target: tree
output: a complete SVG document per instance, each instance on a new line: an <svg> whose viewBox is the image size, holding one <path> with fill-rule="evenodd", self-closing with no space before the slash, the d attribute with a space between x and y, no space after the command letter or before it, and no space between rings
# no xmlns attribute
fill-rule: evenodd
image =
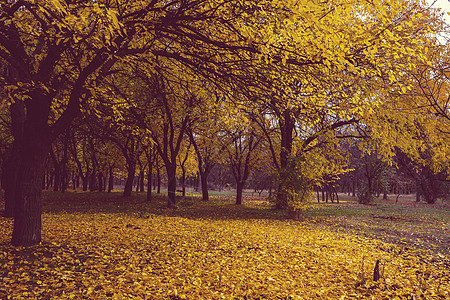
<svg viewBox="0 0 450 300"><path fill-rule="evenodd" d="M188 129L187 133L192 144L197 158L198 168L198 175L201 183L202 197L202 201L209 201L208 184L208 177L211 171L220 160L221 146L216 143L219 138L220 127L216 126L216 124L218 117L216 114L212 114L206 108L201 110L204 114L198 116Z"/></svg>
<svg viewBox="0 0 450 300"><path fill-rule="evenodd" d="M359 137L358 124L365 126L373 120L369 117L375 110L379 111L379 104L383 101L379 96L379 90L393 91L406 91L408 84L399 79L406 70L412 70L418 62L427 60L421 52L425 51L428 43L427 26L434 23L434 18L425 19L422 13L413 13L413 11L426 11L419 4L406 2L392 3L383 2L376 6L361 2L349 4L355 6L323 7L321 3L311 3L307 15L316 21L313 25L303 23L295 17L296 9L286 10L285 15L290 18L283 23L274 23L273 27L277 29L273 36L280 51L290 48L297 56L289 54L284 57L285 64L275 65L271 64L257 70L264 70L260 84L267 88L267 93L257 96L247 89L247 94L256 101L263 101L261 104L277 123L265 128L266 133L276 127L278 142L271 141L274 164L281 175L277 199L277 207L282 208L288 206L287 190L283 185L286 181L281 177L294 172L294 164L289 164L294 148L303 149L300 157L306 160L307 153L324 136L331 142L330 135L337 137ZM294 57L303 57L301 62L295 61ZM261 78L261 74L254 74L254 78ZM382 134L390 131L383 128ZM270 55L281 55L275 51ZM405 59L411 63L404 65ZM296 33L290 33L295 27ZM287 34L276 36L280 32ZM346 21L339 22L335 18ZM345 130L342 135L340 129ZM279 76L274 74L287 74Z"/></svg>
<svg viewBox="0 0 450 300"><path fill-rule="evenodd" d="M221 119L220 130L219 143L226 154L228 162L236 183L236 205L242 204L242 194L246 183L252 170L258 162L258 157L256 153L261 144L263 136L257 132L257 128L256 124L252 124L249 119L245 116L245 112L236 107L230 105L224 107L220 115Z"/></svg>
<svg viewBox="0 0 450 300"><path fill-rule="evenodd" d="M238 93L252 101L261 103L264 110L269 106L280 125L281 139L280 156L281 168L286 167L294 135L294 128L310 133L303 142L309 142L351 120L359 119L376 106L372 99L374 93L372 77L394 78L400 71L413 68L415 61L405 66L398 63L403 57L420 58L424 49L421 40L428 19L414 12L421 8L417 3L385 1L376 5L369 1L308 2L300 5L295 1L264 0L248 2L233 0L207 1L102 1L85 0L79 1L43 0L38 2L18 1L3 1L0 7L0 31L1 89L9 101L13 129L15 157L10 158L10 164L18 167L9 169L14 180L12 198L15 205L15 222L12 242L16 245L32 245L40 242L41 207L40 186L46 158L52 143L66 129L79 114L95 108L99 99L108 99L96 96L112 90L102 83L109 76L121 70L135 77L126 66L135 62L146 64L150 74L164 75L159 68L171 64L174 70L186 72L183 83L169 80L172 76L158 78L159 100L165 98L169 101L185 88L173 89L184 85L200 86L199 82L205 80L223 94ZM170 190L174 187L177 145L169 155L164 146L172 147L162 139L160 152L168 173ZM311 130L323 113L328 119L318 131ZM174 136L170 124L165 138L177 140L184 134ZM106 104L112 108L120 106L117 96ZM185 115L185 124L192 120ZM171 204L174 196L170 191Z"/></svg>
<svg viewBox="0 0 450 300"><path fill-rule="evenodd" d="M41 183L45 160L53 140L68 128L73 119L78 115L82 101L86 101L90 95L89 84L100 78L117 59L109 55L129 48L129 43L134 35L133 30L119 35L120 26L117 15L117 10L111 6L92 1L84 1L70 4L58 1L45 1L34 3L23 1L10 1L1 3L0 14L2 21L0 27L0 55L2 63L6 67L1 77L2 86L6 87L7 99L12 102L11 110L17 167L17 175L12 186L15 190L12 198L7 200L15 203L15 218L12 244L25 246L39 243L41 239Z"/></svg>
<svg viewBox="0 0 450 300"><path fill-rule="evenodd" d="M178 158L178 165L181 170L181 174L178 175L178 177L181 177L181 186L182 196L185 197L186 195L186 180L188 176L190 177L196 174L196 165L198 165L194 152L192 148L192 144L189 139L185 137L185 141L182 145Z"/></svg>

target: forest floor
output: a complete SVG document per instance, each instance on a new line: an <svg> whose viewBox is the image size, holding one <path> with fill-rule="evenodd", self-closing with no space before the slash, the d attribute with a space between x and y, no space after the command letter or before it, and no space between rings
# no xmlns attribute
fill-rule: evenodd
<svg viewBox="0 0 450 300"><path fill-rule="evenodd" d="M446 202L432 205L415 203L412 198L402 198L398 201L379 201L369 206L357 204L353 198L343 196L340 203L309 203L301 221L287 220L284 213L273 209L271 203L255 196L245 196L243 206L234 206L232 197L215 195L207 202L200 201L198 197L179 198L178 209L167 209L164 196L154 195L152 203L147 203L144 192L125 199L118 193L64 193L44 192L43 242L39 245L27 248L9 246L13 220L0 217L0 299L364 299L373 297L377 299L448 299L450 295L450 208ZM380 280L372 281L376 260L380 261Z"/></svg>

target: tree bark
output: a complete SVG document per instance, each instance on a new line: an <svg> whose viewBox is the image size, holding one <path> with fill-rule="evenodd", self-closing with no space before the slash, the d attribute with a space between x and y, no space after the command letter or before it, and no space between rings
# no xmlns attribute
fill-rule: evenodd
<svg viewBox="0 0 450 300"><path fill-rule="evenodd" d="M288 204L288 197L285 184L283 176L287 171L286 168L288 168L289 157L292 151L293 138L294 122L289 110L286 110L283 114L283 119L280 123L281 135L281 140L280 163L280 181L278 187L276 202L276 209L282 209L287 208Z"/></svg>
<svg viewBox="0 0 450 300"><path fill-rule="evenodd" d="M133 187L133 183L135 175L135 171L136 163L134 162L128 162L127 171L127 179L125 184L123 196L126 197L131 196L132 189Z"/></svg>
<svg viewBox="0 0 450 300"><path fill-rule="evenodd" d="M176 188L176 165L167 165L166 168L167 173L168 177L168 207L171 208L176 208L176 200L175 196Z"/></svg>
<svg viewBox="0 0 450 300"><path fill-rule="evenodd" d="M104 177L102 172L100 171L98 174L98 190L99 192L103 192L104 190Z"/></svg>
<svg viewBox="0 0 450 300"><path fill-rule="evenodd" d="M236 185L236 191L237 189L236 196L236 200L235 204L237 205L241 205L242 203L242 197L244 185L242 182L238 182Z"/></svg>
<svg viewBox="0 0 450 300"><path fill-rule="evenodd" d="M149 168L147 176L147 201L150 202L152 201L152 197L151 193L152 189L152 165L153 164L149 163Z"/></svg>
<svg viewBox="0 0 450 300"><path fill-rule="evenodd" d="M109 193L112 192L114 184L114 177L113 170L113 166L110 166L109 169L108 187L108 191Z"/></svg>
<svg viewBox="0 0 450 300"><path fill-rule="evenodd" d="M23 136L26 117L24 101L17 100L10 105L11 119L11 127L14 140L6 160L5 161L2 168L2 186L5 191L4 197L5 199L5 208L4 217L13 217L15 213L16 199L16 186L15 188L19 173L19 166L21 157L19 155L23 141Z"/></svg>
<svg viewBox="0 0 450 300"><path fill-rule="evenodd" d="M202 201L207 201L209 200L209 196L207 182L207 174L204 172L200 172L201 187L202 191Z"/></svg>
<svg viewBox="0 0 450 300"><path fill-rule="evenodd" d="M41 189L42 180L45 169L45 162L51 146L50 130L47 124L47 118L49 111L49 102L42 94L31 95L33 100L28 103L27 108L27 116L24 124L23 137L18 148L18 154L19 162L17 179L15 185L15 205L14 226L11 243L15 246L28 246L40 243L41 239L41 214L42 210Z"/></svg>
<svg viewBox="0 0 450 300"><path fill-rule="evenodd" d="M160 194L161 192L161 176L159 166L157 166L157 178L156 182L157 186L157 194Z"/></svg>
<svg viewBox="0 0 450 300"><path fill-rule="evenodd" d="M144 192L145 188L144 190L144 179L145 175L144 173L144 169L142 168L140 172L140 176L139 179L140 177L139 184L139 190L140 192Z"/></svg>
<svg viewBox="0 0 450 300"><path fill-rule="evenodd" d="M16 190L14 186L17 180L18 173L19 159L17 155L17 146L15 141L6 157L2 167L2 178L1 183L4 190L5 208L3 216L7 218L11 218L14 217L15 205L15 194Z"/></svg>

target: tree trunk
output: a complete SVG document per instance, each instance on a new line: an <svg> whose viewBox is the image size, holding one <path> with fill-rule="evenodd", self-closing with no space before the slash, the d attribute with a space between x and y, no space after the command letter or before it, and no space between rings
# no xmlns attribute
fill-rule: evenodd
<svg viewBox="0 0 450 300"><path fill-rule="evenodd" d="M175 196L176 188L176 165L170 165L166 166L166 168L167 173L168 177L168 207L171 208L176 208L176 200Z"/></svg>
<svg viewBox="0 0 450 300"><path fill-rule="evenodd" d="M114 182L113 167L111 165L109 168L109 172L108 187L108 191L109 193L112 192L113 188Z"/></svg>
<svg viewBox="0 0 450 300"><path fill-rule="evenodd" d="M286 188L285 183L285 179L283 178L283 174L287 174L288 163L292 150L294 122L289 110L286 110L283 115L284 119L283 121L280 121L281 137L280 163L280 180L278 188L276 203L276 209L282 209L287 208L288 204L288 197Z"/></svg>
<svg viewBox="0 0 450 300"><path fill-rule="evenodd" d="M45 141L41 141L35 140L34 143L39 143L42 145L34 145L28 144L28 149L24 150L21 155L21 161L18 179L16 183L16 196L15 217L14 228L12 238L12 244L15 246L28 246L40 243L41 239L41 214L42 210L41 191L41 182L45 166L45 158L49 149L49 145L45 145Z"/></svg>
<svg viewBox="0 0 450 300"><path fill-rule="evenodd" d="M135 169L136 163L130 162L127 168L127 172L128 172L123 195L125 197L131 196L132 189L133 187L133 183L135 175Z"/></svg>
<svg viewBox="0 0 450 300"><path fill-rule="evenodd" d="M139 184L140 188L139 190L140 192L144 192L145 188L144 190L144 179L145 177L144 170L143 168L140 172L140 179Z"/></svg>
<svg viewBox="0 0 450 300"><path fill-rule="evenodd" d="M137 176L136 184L135 191L138 192L139 192L139 186L140 178L141 174L139 173Z"/></svg>
<svg viewBox="0 0 450 300"><path fill-rule="evenodd" d="M41 214L42 210L41 189L42 179L44 174L46 158L49 152L51 144L50 131L47 124L47 119L49 107L46 107L47 99L39 95L34 95L33 100L27 106L27 117L24 124L23 133L18 149L18 158L19 162L17 179L15 185L15 203L14 226L11 243L15 246L27 246L39 244L41 240Z"/></svg>
<svg viewBox="0 0 450 300"><path fill-rule="evenodd" d="M147 176L147 201L150 202L152 201L152 197L151 193L152 189L152 165L150 162L149 167L149 168Z"/></svg>
<svg viewBox="0 0 450 300"><path fill-rule="evenodd" d="M104 190L104 177L102 172L100 171L98 174L98 190L99 192L103 192Z"/></svg>
<svg viewBox="0 0 450 300"><path fill-rule="evenodd" d="M46 185L45 189L48 190L49 190L50 187L52 183L52 179L53 180L51 172L48 171L47 174Z"/></svg>
<svg viewBox="0 0 450 300"><path fill-rule="evenodd" d="M242 197L244 185L242 182L238 182L236 185L236 189L237 191L236 196L236 200L235 204L237 205L241 205L242 203Z"/></svg>
<svg viewBox="0 0 450 300"><path fill-rule="evenodd" d="M10 218L14 217L15 205L15 196L16 190L14 186L16 182L18 174L19 159L17 155L17 147L16 143L13 143L12 147L7 155L2 167L2 178L1 183L4 190L5 209L3 217Z"/></svg>
<svg viewBox="0 0 450 300"><path fill-rule="evenodd" d="M186 171L184 167L182 167L182 197L184 198L186 195Z"/></svg>
<svg viewBox="0 0 450 300"><path fill-rule="evenodd" d="M83 185L82 189L83 191L87 191L88 190L88 186L90 175L88 174L85 176L81 176L82 180L82 185Z"/></svg>
<svg viewBox="0 0 450 300"><path fill-rule="evenodd" d="M15 213L17 196L16 194L17 190L15 185L17 181L19 174L20 157L19 153L22 147L24 130L26 117L26 111L24 101L17 100L10 105L11 119L11 129L14 140L8 156L3 165L2 172L2 186L5 191L4 197L5 201L5 208L4 217L13 217Z"/></svg>
<svg viewBox="0 0 450 300"><path fill-rule="evenodd" d="M160 194L161 192L161 181L160 170L158 166L157 167L157 183L156 181L157 185L157 194Z"/></svg>
<svg viewBox="0 0 450 300"><path fill-rule="evenodd" d="M202 192L202 199L203 201L207 201L209 200L209 196L207 182L207 177L205 173L203 172L204 173L200 173L201 186Z"/></svg>
<svg viewBox="0 0 450 300"><path fill-rule="evenodd" d="M417 180L416 181L416 202L420 202L421 198L420 196L421 196L419 184L421 183Z"/></svg>
<svg viewBox="0 0 450 300"><path fill-rule="evenodd" d="M199 181L200 183L199 176L200 178L199 172L197 172L195 178L194 184L194 188L195 192L198 192L199 190Z"/></svg>
<svg viewBox="0 0 450 300"><path fill-rule="evenodd" d="M95 172L96 172L95 169L94 169L90 176L89 183L89 190L92 192L96 190L97 188L97 184Z"/></svg>
<svg viewBox="0 0 450 300"><path fill-rule="evenodd" d="M61 184L61 176L60 167L58 165L54 164L54 182L53 191L55 192L59 191Z"/></svg>

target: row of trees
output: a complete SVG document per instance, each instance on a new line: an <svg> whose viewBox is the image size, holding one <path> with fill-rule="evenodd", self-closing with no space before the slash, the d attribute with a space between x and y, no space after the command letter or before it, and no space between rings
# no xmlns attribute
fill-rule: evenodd
<svg viewBox="0 0 450 300"><path fill-rule="evenodd" d="M27 245L40 243L42 201L41 196L42 180L49 154L56 171L67 175L67 161L71 157L83 182L95 178L100 186L120 155L128 175L124 194L129 195L136 168L153 168L157 160L164 169L168 182L168 207L175 207L176 178L193 169L181 166L195 162L204 189L213 165L225 152L240 191L248 178L251 165L266 164L272 168L276 185L275 201L277 208L286 209L295 217L316 186L325 186L329 179L346 172L348 158L339 141L352 138L365 153L377 152L381 157L390 158L398 151L434 171L445 172L449 168L447 144L449 119L446 64L446 46L437 44L436 33L444 27L439 15L419 1L278 1L206 0L136 1L2 0L0 4L0 104L10 109L3 119L9 129L4 133L11 142L2 167L6 207L14 216L13 245ZM207 190L203 190L203 200L208 198Z"/></svg>

